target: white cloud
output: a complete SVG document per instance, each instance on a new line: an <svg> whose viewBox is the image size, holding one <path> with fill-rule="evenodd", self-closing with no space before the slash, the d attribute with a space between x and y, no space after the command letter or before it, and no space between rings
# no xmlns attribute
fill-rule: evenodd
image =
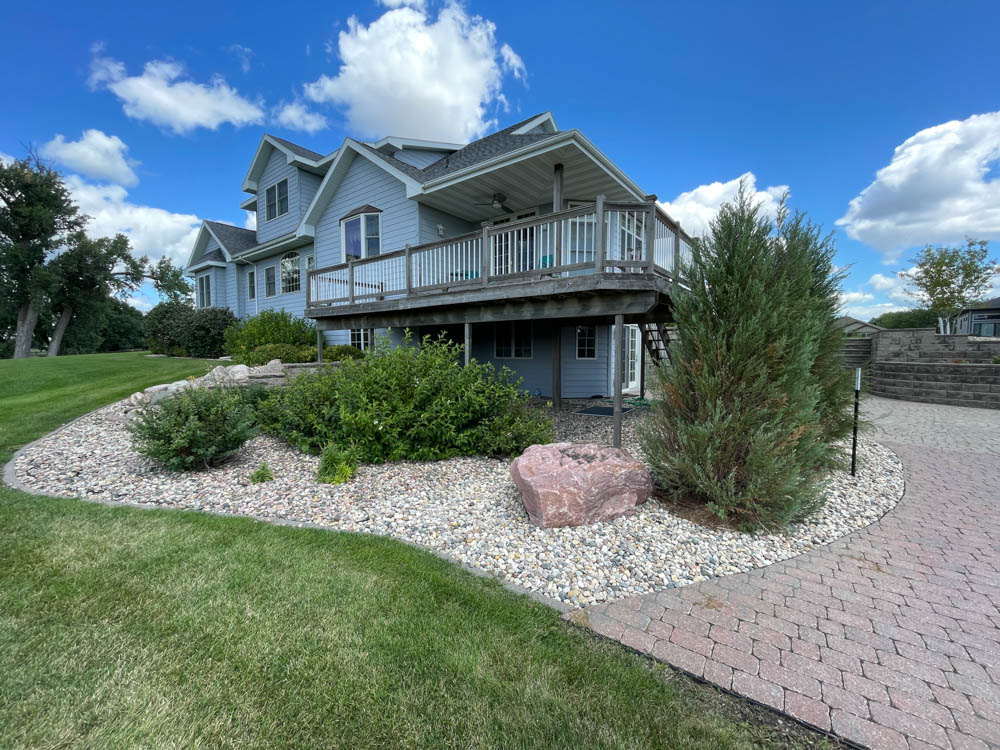
<svg viewBox="0 0 1000 750"><path fill-rule="evenodd" d="M247 73L251 70L253 57L255 53L251 48L238 44L233 44L225 49L235 56L240 63L241 69L243 73Z"/></svg>
<svg viewBox="0 0 1000 750"><path fill-rule="evenodd" d="M857 305L858 303L872 301L875 299L875 295L870 293L859 291L855 291L851 292L841 292L840 296L841 304L844 305Z"/></svg>
<svg viewBox="0 0 1000 750"><path fill-rule="evenodd" d="M314 112L301 102L297 101L280 105L275 110L275 122L283 127L312 134L326 128L328 124L326 117L321 114Z"/></svg>
<svg viewBox="0 0 1000 750"><path fill-rule="evenodd" d="M0 152L0 165L4 165L12 163L17 159L11 155L4 152Z"/></svg>
<svg viewBox="0 0 1000 750"><path fill-rule="evenodd" d="M867 284L873 289L884 294L890 299L898 303L913 307L918 305L917 299L906 293L907 283L897 275L885 275L880 273L876 273L869 278ZM914 268L909 269L911 273L916 270L915 266Z"/></svg>
<svg viewBox="0 0 1000 750"><path fill-rule="evenodd" d="M40 155L47 159L53 160L75 171L92 178L104 180L126 186L133 186L139 182L133 168L140 164L127 156L128 146L117 136L109 135L98 129L87 129L78 141L67 141L61 133L40 148Z"/></svg>
<svg viewBox="0 0 1000 750"><path fill-rule="evenodd" d="M708 232L710 221L714 218L722 204L735 200L742 180L747 190L755 201L761 204L764 212L773 219L775 215L782 196L790 190L787 185L770 186L762 190L756 190L756 176L751 172L746 173L725 183L717 182L702 185L692 190L680 194L672 201L659 203L666 212L681 224L685 231L694 237Z"/></svg>
<svg viewBox="0 0 1000 750"><path fill-rule="evenodd" d="M847 235L884 253L887 263L895 262L906 248L922 245L955 243L968 236L984 239L1000 239L1000 179L990 178L990 170L1000 158L1000 115L1000 111L949 122L919 131L895 149L891 162L877 171L875 180L849 203L848 212L835 223L846 228Z"/></svg>
<svg viewBox="0 0 1000 750"><path fill-rule="evenodd" d="M142 312L148 312L153 307L155 303L146 298L136 295L134 295L125 300L129 305Z"/></svg>
<svg viewBox="0 0 1000 750"><path fill-rule="evenodd" d="M252 230L256 230L257 226L257 213L254 211L247 211L246 216L244 222L244 228Z"/></svg>
<svg viewBox="0 0 1000 750"><path fill-rule="evenodd" d="M93 236L111 236L120 232L129 237L133 252L136 256L147 255L154 260L167 255L176 263L185 263L195 240L202 220L194 215L172 213L164 209L136 204L128 201L127 191L119 185L92 185L76 175L68 175L66 182L82 213L92 217L86 231Z"/></svg>
<svg viewBox="0 0 1000 750"><path fill-rule="evenodd" d="M422 11L426 9L426 0L379 0L379 3L384 6L391 9L403 7L410 7Z"/></svg>
<svg viewBox="0 0 1000 750"><path fill-rule="evenodd" d="M878 303L870 305L847 305L841 313L863 321L867 321L883 313L892 312L909 309L913 306L902 306L892 303Z"/></svg>
<svg viewBox="0 0 1000 750"><path fill-rule="evenodd" d="M505 71L522 80L526 73L523 61L509 46L497 47L494 23L479 16L469 16L458 2L448 2L431 21L421 4L388 1L393 8L367 26L352 16L338 37L337 50L342 65L335 76L324 75L303 87L308 98L317 103L325 103L344 108L349 129L362 137L402 134L418 138L460 142L479 136L495 125L488 113L491 108L503 105L501 89Z"/></svg>
<svg viewBox="0 0 1000 750"><path fill-rule="evenodd" d="M148 121L177 133L186 133L200 127L216 130L223 123L230 123L237 127L261 123L264 119L264 112L261 105L242 96L220 76L214 76L209 84L197 83L190 80L181 80L185 72L182 63L168 60L158 60L147 62L141 75L128 77L124 63L108 57L94 56L88 81L92 89L107 88L123 102L123 111L131 118Z"/></svg>

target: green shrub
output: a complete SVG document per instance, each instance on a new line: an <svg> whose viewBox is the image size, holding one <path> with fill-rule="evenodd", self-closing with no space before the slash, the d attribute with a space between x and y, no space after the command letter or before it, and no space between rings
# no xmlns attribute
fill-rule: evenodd
<svg viewBox="0 0 1000 750"><path fill-rule="evenodd" d="M266 461L262 461L256 470L250 475L249 479L252 484L257 484L272 481L274 477L273 473Z"/></svg>
<svg viewBox="0 0 1000 750"><path fill-rule="evenodd" d="M498 373L490 363L460 366L460 347L447 341L425 338L419 348L412 346L408 333L402 346L391 347L386 337L361 359L343 360L338 368L298 377L287 388L275 389L259 404L261 427L308 452L317 453L331 443L350 454L356 461L371 463L399 460L438 460L460 455L516 456L531 444L551 442L552 427L542 414L528 406L529 398L506 367Z"/></svg>
<svg viewBox="0 0 1000 750"><path fill-rule="evenodd" d="M245 359L251 356L253 351L263 346L281 344L293 346L300 348L307 346L315 347L316 337L315 324L310 320L296 317L283 310L265 310L255 316L235 322L226 329L224 339L224 352L233 357L233 361L249 364Z"/></svg>
<svg viewBox="0 0 1000 750"><path fill-rule="evenodd" d="M822 501L822 469L834 463L842 450L830 442L842 434L851 402L849 376L829 371L838 360L830 353L836 338L829 334L838 304L829 297L837 295L837 272L832 264L832 245L799 215L774 226L742 190L735 203L724 205L711 225L709 235L694 245L693 262L686 272L692 290L674 299L674 315L680 339L671 345L672 367L655 368L652 414L642 427L642 448L658 484L674 499L700 501L720 517L745 527L785 525L814 511Z"/></svg>
<svg viewBox="0 0 1000 750"><path fill-rule="evenodd" d="M181 336L182 344L192 357L205 358L219 358L223 353L225 332L236 320L232 312L227 308L210 307L196 309L192 311L186 322L186 326Z"/></svg>
<svg viewBox="0 0 1000 750"><path fill-rule="evenodd" d="M357 471L357 463L350 451L346 450L334 443L330 443L323 450L316 477L319 482L331 484L341 484L347 482L355 476Z"/></svg>
<svg viewBox="0 0 1000 750"><path fill-rule="evenodd" d="M190 388L169 397L156 406L147 407L141 411L130 426L134 448L141 454L163 463L166 468L176 471L204 469L217 464L234 454L256 432L253 410L236 388Z"/></svg>
<svg viewBox="0 0 1000 750"><path fill-rule="evenodd" d="M11 338L1 341L0 342L0 359L12 358L15 348L15 338Z"/></svg>
<svg viewBox="0 0 1000 750"><path fill-rule="evenodd" d="M170 354L175 350L185 346L184 333L187 329L189 320L194 310L187 302L177 301L166 301L158 304L146 313L143 322L143 331L148 348L155 354Z"/></svg>
<svg viewBox="0 0 1000 750"><path fill-rule="evenodd" d="M1000 356L994 356L992 359L992 363L995 364L1000 364Z"/></svg>
<svg viewBox="0 0 1000 750"><path fill-rule="evenodd" d="M324 347L323 360L327 362L341 361L351 359L361 359L365 354L359 349L350 345L333 345Z"/></svg>
<svg viewBox="0 0 1000 750"><path fill-rule="evenodd" d="M180 347L176 347L171 349L169 353L172 357L186 358L190 356L186 348Z"/></svg>
<svg viewBox="0 0 1000 750"><path fill-rule="evenodd" d="M252 367L262 365L274 359L279 359L284 363L297 363L314 362L316 358L316 351L314 347L306 346L299 346L288 344L270 344L258 347L244 354L238 358L239 362ZM233 361L237 361L236 356Z"/></svg>

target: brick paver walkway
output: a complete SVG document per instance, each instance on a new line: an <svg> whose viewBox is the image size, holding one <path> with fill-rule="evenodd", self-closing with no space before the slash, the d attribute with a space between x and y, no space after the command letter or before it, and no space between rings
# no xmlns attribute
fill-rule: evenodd
<svg viewBox="0 0 1000 750"><path fill-rule="evenodd" d="M1000 412L871 398L865 407L877 426L876 438L896 451L905 464L906 492L898 506L880 521L822 549L749 573L589 608L566 616L634 649L856 743L875 748L1000 748Z"/></svg>

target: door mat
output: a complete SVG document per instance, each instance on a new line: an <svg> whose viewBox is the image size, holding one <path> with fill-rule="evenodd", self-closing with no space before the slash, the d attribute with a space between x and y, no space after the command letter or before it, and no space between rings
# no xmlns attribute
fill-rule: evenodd
<svg viewBox="0 0 1000 750"><path fill-rule="evenodd" d="M575 411L574 413L579 414L601 416L614 416L614 411L613 407L603 406L594 406ZM634 409L630 406L623 406L622 411L622 415Z"/></svg>

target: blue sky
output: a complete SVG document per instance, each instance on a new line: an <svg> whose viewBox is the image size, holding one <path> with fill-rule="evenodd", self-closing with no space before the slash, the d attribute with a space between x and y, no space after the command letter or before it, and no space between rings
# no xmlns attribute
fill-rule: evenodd
<svg viewBox="0 0 1000 750"><path fill-rule="evenodd" d="M786 187L793 205L836 234L839 263L851 265L844 308L860 318L910 305L896 276L921 245L959 242L966 235L1000 242L1000 3L871 2L633 3L626 12L608 3L366 2L355 3L221 4L47 3L5 12L6 108L0 120L0 154L20 156L31 143L64 171L96 234L127 231L137 252L183 260L201 218L245 224L239 186L262 132L271 132L326 154L346 137L373 138L388 134L464 141L542 110L551 110L561 128L579 128L692 231L698 231L746 174L768 207ZM153 296L144 288L134 304L146 308Z"/></svg>

